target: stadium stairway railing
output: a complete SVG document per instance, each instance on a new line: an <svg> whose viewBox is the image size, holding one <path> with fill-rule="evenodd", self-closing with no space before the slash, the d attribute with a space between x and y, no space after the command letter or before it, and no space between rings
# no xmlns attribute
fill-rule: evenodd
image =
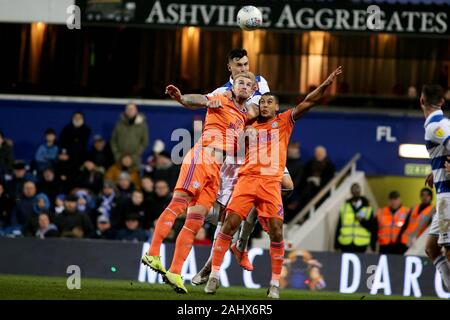
<svg viewBox="0 0 450 320"><path fill-rule="evenodd" d="M356 170L356 165L361 156L358 152L353 157L327 185L293 218L289 224L285 224L284 231L284 239L289 248L296 249L302 249L314 251L333 251L336 227L338 222L340 206L349 198L349 193L351 185L356 182L360 184L362 189L362 194L368 198L375 213L378 207L375 197L371 190L364 173ZM270 245L270 241L268 235L264 233L262 238L253 240L252 246L268 249ZM322 201L321 205L317 205ZM303 221L301 225L299 223Z"/></svg>

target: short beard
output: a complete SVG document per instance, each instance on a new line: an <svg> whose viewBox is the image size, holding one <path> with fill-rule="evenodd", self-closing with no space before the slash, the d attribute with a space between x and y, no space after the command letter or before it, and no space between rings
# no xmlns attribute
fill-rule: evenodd
<svg viewBox="0 0 450 320"><path fill-rule="evenodd" d="M239 95L236 96L235 94L235 98L237 102L242 103L248 100L249 97L243 97Z"/></svg>

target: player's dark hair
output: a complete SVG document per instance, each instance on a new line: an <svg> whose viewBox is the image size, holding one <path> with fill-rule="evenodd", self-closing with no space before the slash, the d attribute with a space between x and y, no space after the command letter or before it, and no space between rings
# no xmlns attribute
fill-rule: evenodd
<svg viewBox="0 0 450 320"><path fill-rule="evenodd" d="M271 92L267 92L263 94L262 93L261 97L266 96L270 96L274 98L276 103L278 104L279 103L279 99L278 96Z"/></svg>
<svg viewBox="0 0 450 320"><path fill-rule="evenodd" d="M227 63L231 61L236 58L239 60L240 59L248 55L246 50L242 48L234 48L236 49L232 49L227 55Z"/></svg>
<svg viewBox="0 0 450 320"><path fill-rule="evenodd" d="M422 93L426 105L437 105L441 102L444 97L444 93L442 88L440 85L434 84L427 84L422 87Z"/></svg>
<svg viewBox="0 0 450 320"><path fill-rule="evenodd" d="M420 195L424 192L428 193L431 198L433 197L433 195L432 191L428 188L425 188L421 189Z"/></svg>

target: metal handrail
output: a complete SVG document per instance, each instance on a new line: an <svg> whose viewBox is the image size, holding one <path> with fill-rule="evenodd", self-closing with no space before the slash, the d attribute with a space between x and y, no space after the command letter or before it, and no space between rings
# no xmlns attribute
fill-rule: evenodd
<svg viewBox="0 0 450 320"><path fill-rule="evenodd" d="M287 227L289 229L293 227L298 222L309 212L314 210L314 208L319 201L329 192L334 190L337 184L346 176L349 171L356 171L356 163L361 157L360 153L356 153L352 158L330 182L307 204L307 206L302 209L289 223Z"/></svg>

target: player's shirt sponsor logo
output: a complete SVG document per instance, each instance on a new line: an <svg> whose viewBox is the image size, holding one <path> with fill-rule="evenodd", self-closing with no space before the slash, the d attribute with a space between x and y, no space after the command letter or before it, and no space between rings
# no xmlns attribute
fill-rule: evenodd
<svg viewBox="0 0 450 320"><path fill-rule="evenodd" d="M278 137L278 132L270 132L270 134L267 133L267 130L265 133L262 129L261 131L263 132L259 132L259 136L258 139L260 143L263 142L270 142L273 140L275 140L276 141Z"/></svg>
<svg viewBox="0 0 450 320"><path fill-rule="evenodd" d="M242 127L244 124L243 120L237 119L237 121L233 123L234 122L230 122L228 128L231 129L235 130L242 129Z"/></svg>

